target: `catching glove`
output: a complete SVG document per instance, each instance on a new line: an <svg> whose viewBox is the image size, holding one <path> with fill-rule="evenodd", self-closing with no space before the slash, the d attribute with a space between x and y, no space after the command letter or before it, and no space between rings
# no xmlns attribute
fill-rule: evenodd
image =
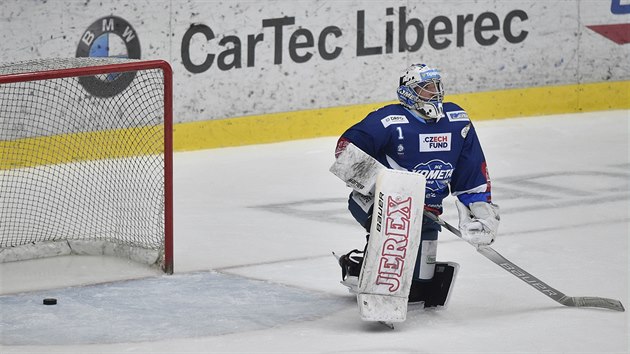
<svg viewBox="0 0 630 354"><path fill-rule="evenodd" d="M472 203L467 207L457 199L456 204L459 215L459 228L462 234L462 238L471 244L477 247L490 245L494 242L498 229L500 219L499 214L499 207L495 204L484 202L476 202Z"/></svg>

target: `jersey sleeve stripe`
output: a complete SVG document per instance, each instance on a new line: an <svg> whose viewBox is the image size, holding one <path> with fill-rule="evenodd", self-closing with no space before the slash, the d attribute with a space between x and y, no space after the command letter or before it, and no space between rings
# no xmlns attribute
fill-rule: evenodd
<svg viewBox="0 0 630 354"><path fill-rule="evenodd" d="M453 191L452 194L453 196L457 196L462 194L475 193L482 193L487 191L487 183L485 183L483 184L471 189L463 191Z"/></svg>

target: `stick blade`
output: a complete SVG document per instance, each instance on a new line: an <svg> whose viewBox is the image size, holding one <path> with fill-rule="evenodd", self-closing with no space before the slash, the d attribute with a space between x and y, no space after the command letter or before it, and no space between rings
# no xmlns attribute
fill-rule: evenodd
<svg viewBox="0 0 630 354"><path fill-rule="evenodd" d="M622 303L618 300L606 298L596 297L570 297L565 301L561 303L567 306L578 307L591 307L608 309L623 312L625 312L625 309Z"/></svg>

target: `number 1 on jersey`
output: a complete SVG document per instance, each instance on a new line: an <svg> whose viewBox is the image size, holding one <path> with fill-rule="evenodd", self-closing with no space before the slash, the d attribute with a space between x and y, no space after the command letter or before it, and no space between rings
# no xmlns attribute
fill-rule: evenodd
<svg viewBox="0 0 630 354"><path fill-rule="evenodd" d="M396 127L396 128L398 132L398 140L403 140L404 138L403 134L402 129L401 127Z"/></svg>

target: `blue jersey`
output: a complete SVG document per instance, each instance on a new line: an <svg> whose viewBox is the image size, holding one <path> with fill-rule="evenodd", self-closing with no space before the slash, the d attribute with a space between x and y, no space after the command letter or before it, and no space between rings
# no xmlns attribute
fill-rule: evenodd
<svg viewBox="0 0 630 354"><path fill-rule="evenodd" d="M490 182L487 171L485 158L475 130L466 112L455 103L443 103L444 117L438 120L426 120L399 104L387 105L371 113L364 119L347 130L340 138L338 149L350 142L389 168L421 173L427 179L425 201L425 207L442 213L442 201L451 191L466 205L478 201L491 202Z"/></svg>

